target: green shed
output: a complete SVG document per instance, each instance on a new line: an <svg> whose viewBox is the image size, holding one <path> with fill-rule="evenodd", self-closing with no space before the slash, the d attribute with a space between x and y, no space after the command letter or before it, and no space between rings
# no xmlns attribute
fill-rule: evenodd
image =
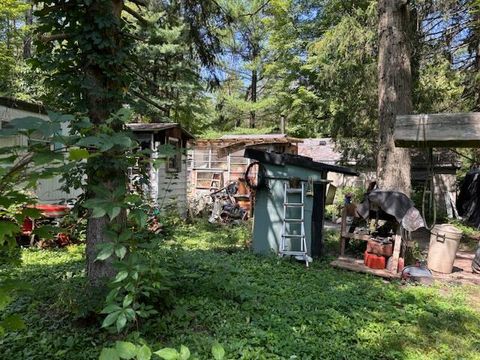
<svg viewBox="0 0 480 360"><path fill-rule="evenodd" d="M308 157L298 155L273 153L252 149L246 149L244 156L257 161L256 182L258 186L255 196L254 211L253 244L253 252L260 254L270 254L291 255L300 257L308 263L310 257L317 257L323 254L323 240L322 235L328 172L335 172L347 175L358 176L357 172L349 168L316 162Z"/></svg>

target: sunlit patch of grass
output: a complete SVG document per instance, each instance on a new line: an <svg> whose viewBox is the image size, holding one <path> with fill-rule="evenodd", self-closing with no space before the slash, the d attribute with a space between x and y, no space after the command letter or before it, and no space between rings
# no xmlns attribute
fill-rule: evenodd
<svg viewBox="0 0 480 360"><path fill-rule="evenodd" d="M199 222L194 224L176 224L165 237L159 237L151 253L155 266L167 269L171 274L173 301L156 315L141 324L139 335L153 347L186 345L197 359L210 359L210 345L216 340L225 347L228 359L477 359L480 349L480 320L478 287L434 285L429 287L403 286L398 282L387 283L379 278L331 268L328 261L314 261L309 269L302 264L272 256L257 256L244 247L251 237L248 227L215 225ZM21 313L27 319L27 331L9 334L0 341L0 351L6 358L19 359L42 358L96 359L103 342L115 340L99 327L100 318L78 321L83 309L95 306L95 297L85 286L83 247L74 246L63 250L24 250L22 267L11 269L12 274L33 283L34 291L19 298L9 310ZM327 232L325 239L327 249L338 247L338 233ZM153 299L154 303L164 299Z"/></svg>

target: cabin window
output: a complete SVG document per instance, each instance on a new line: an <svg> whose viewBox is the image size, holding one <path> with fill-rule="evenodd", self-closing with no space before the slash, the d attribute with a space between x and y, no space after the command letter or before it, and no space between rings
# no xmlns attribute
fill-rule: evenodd
<svg viewBox="0 0 480 360"><path fill-rule="evenodd" d="M178 138L174 138L170 137L168 139L168 144L170 149L168 150L169 154L167 158L167 171L170 172L180 172L181 170L181 155L180 142Z"/></svg>

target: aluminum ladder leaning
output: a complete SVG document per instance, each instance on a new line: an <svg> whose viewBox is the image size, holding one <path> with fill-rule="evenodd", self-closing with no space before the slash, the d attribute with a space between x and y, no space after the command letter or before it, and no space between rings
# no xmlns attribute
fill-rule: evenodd
<svg viewBox="0 0 480 360"><path fill-rule="evenodd" d="M305 192L305 183L301 182L301 188L290 188L288 183L284 183L284 201L283 220L281 236L281 241L279 249L279 256L295 256L296 259L305 261L307 267L312 260L308 255L307 250L307 246L305 232L305 224L304 220L305 216L304 210ZM287 246L287 239L298 239L300 242L300 250L291 250L291 246ZM300 218L287 218L289 211L287 210L293 208L300 208ZM289 202L289 194L300 194L300 202ZM292 231L290 224L300 224L300 234L291 233Z"/></svg>

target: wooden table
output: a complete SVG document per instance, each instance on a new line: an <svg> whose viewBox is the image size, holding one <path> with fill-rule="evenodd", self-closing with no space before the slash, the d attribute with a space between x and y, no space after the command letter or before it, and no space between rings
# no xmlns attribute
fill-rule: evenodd
<svg viewBox="0 0 480 360"><path fill-rule="evenodd" d="M335 261L331 263L333 266L343 268L349 270L368 273L379 276L392 278L393 277L399 277L397 269L398 269L398 264L402 242L402 238L399 234L394 235L394 247L392 257L392 262L391 269L396 269L392 271L385 269L372 269L363 264L363 261L357 261L356 259L350 258L345 256L345 244L348 239L352 239L364 241L370 241L376 239L369 234L357 234L348 232L347 223L347 212L345 208L342 211L340 235L340 257Z"/></svg>

